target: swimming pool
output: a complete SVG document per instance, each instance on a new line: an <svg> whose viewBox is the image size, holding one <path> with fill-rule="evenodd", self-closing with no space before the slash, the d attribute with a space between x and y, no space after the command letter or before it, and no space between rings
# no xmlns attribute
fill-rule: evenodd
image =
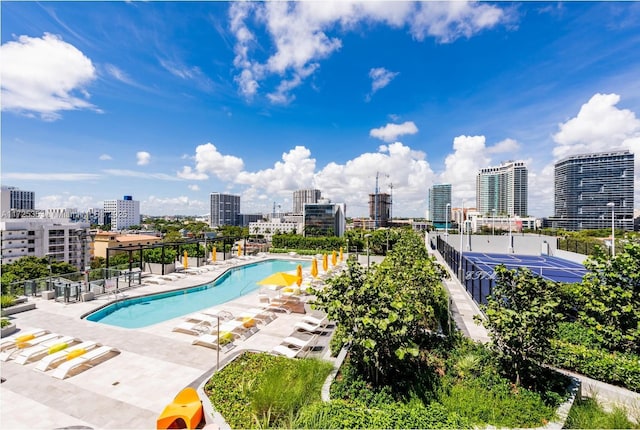
<svg viewBox="0 0 640 430"><path fill-rule="evenodd" d="M310 263L306 262L287 260L267 260L230 269L213 282L195 287L123 300L104 307L86 316L86 320L127 328L139 328L144 327L224 303L259 289L257 282L273 273L295 271L299 263L304 268L309 267Z"/></svg>

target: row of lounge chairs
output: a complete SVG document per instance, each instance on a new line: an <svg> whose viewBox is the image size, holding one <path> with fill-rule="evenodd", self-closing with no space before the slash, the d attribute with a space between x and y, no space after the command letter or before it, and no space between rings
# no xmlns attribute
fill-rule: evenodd
<svg viewBox="0 0 640 430"><path fill-rule="evenodd" d="M325 330L328 324L327 317L316 317L311 315L307 315L294 325L294 334L285 338L281 343L273 348L271 352L278 355L282 355L291 358L303 358L316 348L319 337Z"/></svg>
<svg viewBox="0 0 640 430"><path fill-rule="evenodd" d="M4 339L0 345L0 361L12 360L18 364L24 365L36 362L35 370L45 372L52 370L51 375L56 378L63 379L72 376L90 368L120 353L120 351L114 347L102 345L93 341L86 341L73 337L50 332L44 329L32 329Z"/></svg>

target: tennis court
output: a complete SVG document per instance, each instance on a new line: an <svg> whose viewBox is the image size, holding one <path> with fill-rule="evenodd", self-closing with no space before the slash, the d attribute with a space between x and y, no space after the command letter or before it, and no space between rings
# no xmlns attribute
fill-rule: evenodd
<svg viewBox="0 0 640 430"><path fill-rule="evenodd" d="M502 264L509 269L515 269L521 267L525 267L529 269L534 273L552 281L570 283L581 282L582 278L586 274L586 270L582 264L547 255L534 256L530 255L500 254L478 253L468 252L463 254L463 257L474 264L477 268L476 271L484 271L492 275L494 266Z"/></svg>
<svg viewBox="0 0 640 430"><path fill-rule="evenodd" d="M581 282L586 270L582 264L573 262L556 257L544 255L537 256L529 255L482 253L467 252L463 253L462 266L463 277L461 281L476 302L486 305L486 298L492 291L495 281L494 267L501 264L510 269L525 267L534 273L552 281L567 283Z"/></svg>

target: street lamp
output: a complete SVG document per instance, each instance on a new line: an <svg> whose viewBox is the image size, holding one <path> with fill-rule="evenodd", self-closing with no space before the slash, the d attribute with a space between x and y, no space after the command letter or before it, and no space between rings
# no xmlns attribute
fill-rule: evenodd
<svg viewBox="0 0 640 430"><path fill-rule="evenodd" d="M216 313L217 325L216 329L217 333L217 346L216 350L217 354L216 368L216 373L219 369L220 341L220 321L222 317L223 321L232 319L234 315L227 311L221 310Z"/></svg>
<svg viewBox="0 0 640 430"><path fill-rule="evenodd" d="M496 209L494 208L492 208L492 236L495 235L495 225Z"/></svg>
<svg viewBox="0 0 640 430"><path fill-rule="evenodd" d="M463 243L463 239L464 225L466 222L465 218L464 209L465 202L463 200L462 207L461 217L461 221L459 224L460 245L459 252L459 268L460 278L462 281L462 263Z"/></svg>
<svg viewBox="0 0 640 430"><path fill-rule="evenodd" d="M512 233L511 228L511 221L512 215L510 214L508 214L508 234L509 232L508 239L508 247L507 252L509 253L513 253Z"/></svg>
<svg viewBox="0 0 640 430"><path fill-rule="evenodd" d="M611 207L612 213L611 211L612 234L612 238L611 251L612 259L615 255L615 221L614 223L615 217L614 213L615 203L613 202L609 202L608 204L607 202L607 206Z"/></svg>
<svg viewBox="0 0 640 430"><path fill-rule="evenodd" d="M371 267L370 266L370 243L369 239L371 236L371 234L366 234L364 237L366 238L367 244L367 268Z"/></svg>
<svg viewBox="0 0 640 430"><path fill-rule="evenodd" d="M447 240L448 243L448 225L450 206L451 206L450 203L448 203L446 204L445 213L445 237Z"/></svg>

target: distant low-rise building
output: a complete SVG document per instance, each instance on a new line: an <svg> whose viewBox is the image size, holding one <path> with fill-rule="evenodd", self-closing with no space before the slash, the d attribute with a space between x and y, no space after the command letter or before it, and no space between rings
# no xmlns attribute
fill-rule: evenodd
<svg viewBox="0 0 640 430"><path fill-rule="evenodd" d="M111 256L119 252L113 248L123 249L121 251L125 251L129 248L156 244L162 242L162 238L154 235L142 234L122 234L115 232L99 232L95 234L94 243L94 256L99 257L106 258L107 254L107 248L110 248L110 256Z"/></svg>
<svg viewBox="0 0 640 430"><path fill-rule="evenodd" d="M249 233L252 235L262 235L267 241L271 242L273 235L278 234L296 233L301 234L304 226L301 223L289 222L278 220L272 220L270 221L263 221L251 222L249 225Z"/></svg>
<svg viewBox="0 0 640 430"><path fill-rule="evenodd" d="M334 236L343 237L346 227L346 222L345 207L344 203L318 203L314 204L304 204L304 236Z"/></svg>

